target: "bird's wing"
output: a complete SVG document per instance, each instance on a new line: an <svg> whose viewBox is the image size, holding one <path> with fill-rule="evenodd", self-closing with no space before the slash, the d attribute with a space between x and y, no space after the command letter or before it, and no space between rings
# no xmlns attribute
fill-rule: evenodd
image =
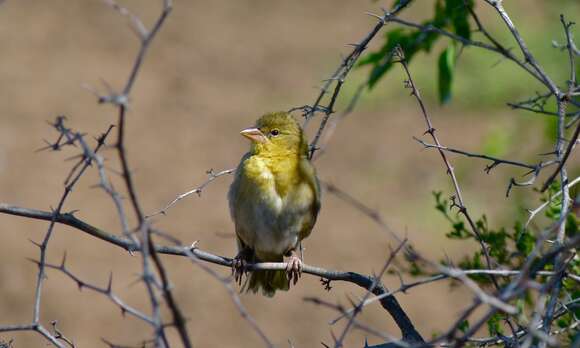
<svg viewBox="0 0 580 348"><path fill-rule="evenodd" d="M240 212L239 209L244 203L239 201L242 199L241 187L243 179L243 167L244 161L250 157L251 153L247 152L241 159L237 167L232 184L230 186L228 193L228 199L230 212L232 220L234 221L236 233L238 241L238 249L241 250L245 247L247 247L240 236L247 236L247 232L242 231L242 227L239 222L240 216L239 217Z"/></svg>
<svg viewBox="0 0 580 348"><path fill-rule="evenodd" d="M234 179L229 189L228 194L228 199L230 211L231 216L235 223L236 220L236 215L235 211L236 203L240 196L240 187L242 179L242 175L243 165L244 161L252 155L248 152L241 158L240 162L237 167L234 175Z"/></svg>
<svg viewBox="0 0 580 348"><path fill-rule="evenodd" d="M301 231L300 230L299 241L309 236L312 229L316 221L321 206L320 193L320 186L316 171L314 167L308 159L302 158L300 161L300 170L303 178L307 183L311 189L313 193L313 201L311 205L310 212L312 218L305 221L306 222Z"/></svg>

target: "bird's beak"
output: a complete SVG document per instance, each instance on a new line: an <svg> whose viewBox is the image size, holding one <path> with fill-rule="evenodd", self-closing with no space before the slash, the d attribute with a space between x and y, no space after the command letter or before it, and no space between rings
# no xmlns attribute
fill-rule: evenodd
<svg viewBox="0 0 580 348"><path fill-rule="evenodd" d="M245 137L253 141L254 142L260 143L264 143L268 140L266 136L257 128L248 128L241 131L240 134Z"/></svg>

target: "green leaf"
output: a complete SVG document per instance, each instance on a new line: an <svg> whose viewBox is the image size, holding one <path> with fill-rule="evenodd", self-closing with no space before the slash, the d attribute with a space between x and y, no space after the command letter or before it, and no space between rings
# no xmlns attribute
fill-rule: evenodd
<svg viewBox="0 0 580 348"><path fill-rule="evenodd" d="M447 207L448 203L447 200L443 199L442 196L442 192L440 191L433 191L432 193L436 201L436 210L437 210L446 215L447 213Z"/></svg>
<svg viewBox="0 0 580 348"><path fill-rule="evenodd" d="M445 104L451 100L451 88L453 80L453 71L455 63L455 50L454 45L451 44L443 51L439 57L438 66L438 81L439 99L441 104Z"/></svg>
<svg viewBox="0 0 580 348"><path fill-rule="evenodd" d="M471 36L471 31L469 21L469 12L468 7L473 9L473 1L455 0L446 0L445 11L447 15L451 20L453 31L458 35L464 38L469 40Z"/></svg>
<svg viewBox="0 0 580 348"><path fill-rule="evenodd" d="M451 239L466 239L472 237L471 233L465 228L465 225L463 221L457 221L452 224L453 230L445 235Z"/></svg>

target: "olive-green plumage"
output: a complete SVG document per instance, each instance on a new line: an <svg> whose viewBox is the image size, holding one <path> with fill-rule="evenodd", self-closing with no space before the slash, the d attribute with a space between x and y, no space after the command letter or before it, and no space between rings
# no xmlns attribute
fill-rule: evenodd
<svg viewBox="0 0 580 348"><path fill-rule="evenodd" d="M242 135L252 139L251 151L242 157L228 195L231 214L234 221L239 251L249 254L249 261L276 262L283 262L283 257L294 251L300 242L309 235L315 223L320 206L320 192L315 170L307 157L308 143L298 122L286 112L267 113L257 121L255 128L242 131ZM254 271L247 285L247 289L256 292L260 289L266 296L273 296L276 290L289 290L289 281L284 271Z"/></svg>

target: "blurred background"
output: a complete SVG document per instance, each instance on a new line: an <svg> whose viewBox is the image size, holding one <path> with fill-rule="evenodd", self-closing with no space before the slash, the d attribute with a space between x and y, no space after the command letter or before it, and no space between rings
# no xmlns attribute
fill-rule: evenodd
<svg viewBox="0 0 580 348"><path fill-rule="evenodd" d="M208 169L221 170L235 166L249 144L237 133L266 111L283 110L313 102L322 80L329 77L349 48L344 44L358 42L376 22L363 13L391 5L381 1L176 1L171 15L154 41L131 95L126 144L140 200L146 212L159 210L175 196L204 182ZM95 137L118 120L115 107L97 104L95 96L80 86L86 84L103 89L102 80L121 90L139 46L125 18L100 1L8 0L0 8L0 201L47 211L59 201L65 176L74 162L64 160L76 154L76 148L58 152L34 152L56 137L47 121L66 114L69 126ZM380 213L392 229L407 236L418 251L434 260L461 258L478 246L445 239L449 223L435 211L432 191L441 190L447 198L453 192L438 154L419 146L411 136L421 136L425 128L419 109L403 87L403 75L397 66L369 93L365 93L355 111L338 126L323 155L315 162L321 179L338 186ZM442 107L436 97L436 55L419 54L410 66L444 145L535 163L552 148L554 125L543 116L508 109L504 103L532 97L541 87L510 63L477 48L465 48L458 63L452 102ZM337 313L302 301L308 295L343 304L365 293L354 285L335 282L327 293L316 277L304 276L296 287L271 299L247 294L240 295L246 308L277 346L313 347L332 342L330 331L341 332L342 325L328 326ZM325 195L317 226L305 244L305 263L332 269L355 271L368 274L379 271L394 243L387 233L359 212L330 194ZM189 320L188 327L195 347L257 347L262 342L241 317L221 284L184 258L163 256L178 301ZM102 347L101 337L122 345L135 345L150 337L150 327L130 317L123 317L117 307L98 294L79 290L69 278L49 270L41 310L44 325L58 319L59 328L80 347ZM66 226L58 225L50 244L48 261L58 263L65 251L71 270L86 281L105 286L110 272L114 274L114 291L131 304L146 311L150 310L143 286L138 280L141 259ZM37 248L28 240L41 241L48 223L0 214L0 325L30 322L37 267L26 258L38 258ZM216 179L201 195L182 200L165 215L154 219L155 225L187 243L199 240L199 248L230 257L237 252L225 196L232 177ZM486 161L451 156L472 215L487 214L491 227L510 226L541 201L531 189L516 189L508 199L504 194L510 177L523 175L521 170L500 166L487 175L483 171ZM513 0L505 5L536 58L559 83L567 79L567 54L552 48L552 40L564 41L558 14L565 13L573 22L580 11L578 1ZM449 327L456 315L471 302L471 293L443 282L414 289L397 297L425 339ZM78 184L64 210L77 210L77 217L109 231L121 233L112 201L102 190L96 189L97 175L92 169ZM398 328L380 305L371 305L360 315L363 322L397 336ZM515 45L495 14L480 0L475 6L490 29L508 48ZM161 1L120 1L150 26L159 13ZM40 336L32 333L4 333L0 340L13 340L14 348L47 346ZM355 69L347 81L338 104L342 110L369 70ZM420 1L402 16L416 20L432 16L433 1ZM120 166L113 148L102 151L114 180ZM367 334L353 330L346 346L361 347ZM398 288L400 279L395 275L384 278L386 287ZM571 178L580 174L578 156L571 158ZM212 265L224 276L230 270ZM375 337L368 337L370 344L380 343ZM379 36L371 48L383 42Z"/></svg>

